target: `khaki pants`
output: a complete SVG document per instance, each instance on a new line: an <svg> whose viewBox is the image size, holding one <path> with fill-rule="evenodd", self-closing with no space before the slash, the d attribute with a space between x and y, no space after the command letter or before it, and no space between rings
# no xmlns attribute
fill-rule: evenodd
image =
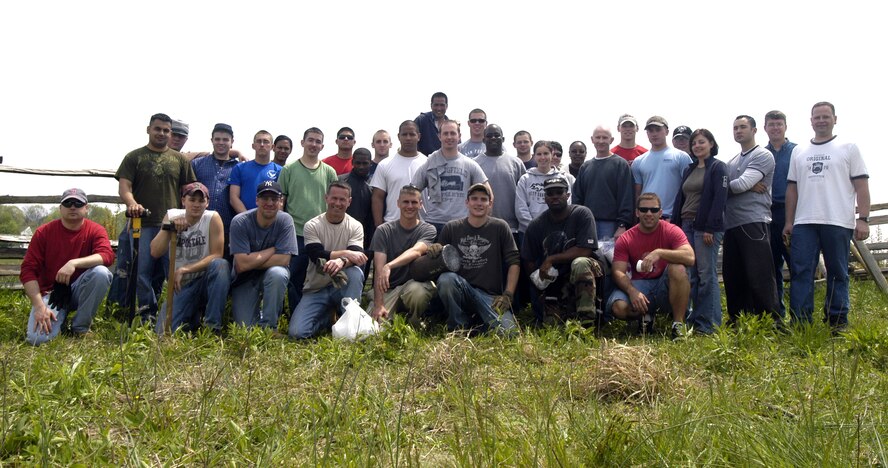
<svg viewBox="0 0 888 468"><path fill-rule="evenodd" d="M433 282L419 282L410 280L404 284L391 289L384 294L383 300L383 304L388 312L390 319L396 313L400 311L408 316L414 315L419 316L425 312L431 300L434 296L436 292L436 288ZM375 305L375 301L371 301L366 312L371 313Z"/></svg>

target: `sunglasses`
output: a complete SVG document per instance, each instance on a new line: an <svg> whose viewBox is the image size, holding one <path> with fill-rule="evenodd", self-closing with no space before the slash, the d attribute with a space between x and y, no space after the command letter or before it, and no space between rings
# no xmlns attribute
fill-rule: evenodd
<svg viewBox="0 0 888 468"><path fill-rule="evenodd" d="M73 207L76 208L81 208L83 207L87 204L83 202L78 200L73 199L69 199L64 201L60 204L64 207L69 208Z"/></svg>
<svg viewBox="0 0 888 468"><path fill-rule="evenodd" d="M355 137L352 135L339 135L337 138L341 140L345 140L347 141L354 140Z"/></svg>
<svg viewBox="0 0 888 468"><path fill-rule="evenodd" d="M479 119L475 118L477 119L469 119L469 122L473 124L484 123L486 122L486 119Z"/></svg>
<svg viewBox="0 0 888 468"><path fill-rule="evenodd" d="M640 207L639 206L638 211L642 213L657 213L659 212L661 208L659 207Z"/></svg>

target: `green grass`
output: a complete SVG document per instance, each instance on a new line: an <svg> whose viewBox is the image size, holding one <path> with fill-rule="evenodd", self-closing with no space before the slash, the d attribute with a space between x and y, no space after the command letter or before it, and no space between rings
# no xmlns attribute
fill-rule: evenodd
<svg viewBox="0 0 888 468"><path fill-rule="evenodd" d="M743 318L737 328L673 343L662 337L633 338L619 325L606 328L602 337L573 324L561 329L529 330L516 339L416 333L399 319L383 335L353 344L323 338L301 344L275 339L262 331L234 329L224 341L203 333L194 337L179 335L160 340L147 329L123 330L111 319L97 317L94 338L56 340L36 349L23 343L28 302L20 292L0 292L0 465L250 465L603 466L695 465L742 466L888 466L888 303L871 282L852 283L852 326L844 336L833 338L822 323L777 336L763 320Z"/></svg>

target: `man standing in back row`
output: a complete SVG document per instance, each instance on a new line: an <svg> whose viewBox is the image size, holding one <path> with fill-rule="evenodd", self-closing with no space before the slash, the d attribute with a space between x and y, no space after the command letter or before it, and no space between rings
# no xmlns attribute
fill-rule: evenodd
<svg viewBox="0 0 888 468"><path fill-rule="evenodd" d="M755 137L757 131L755 119L747 115L739 115L733 123L734 140L741 145L741 152L727 163L727 175L729 184L724 216L723 275L729 323L733 322L741 312L770 314L778 324L782 319L777 315L776 290L770 245L769 224L771 220L771 188L774 171L774 160L770 152L756 144Z"/></svg>
<svg viewBox="0 0 888 468"><path fill-rule="evenodd" d="M448 108L448 98L446 94L442 92L437 92L432 95L431 102L431 112L422 113L414 120L417 125L420 138L418 145L418 150L425 155L429 156L435 151L441 148L441 142L439 136L439 132L444 122L450 119L445 115Z"/></svg>
<svg viewBox="0 0 888 468"><path fill-rule="evenodd" d="M773 155L775 162L775 168L771 194L772 196L770 233L771 249L774 262L775 281L777 296L778 315L785 318L784 289L784 277L783 273L784 263L791 267L789 249L783 241L783 230L785 222L787 179L792 152L797 144L788 140L785 135L787 127L785 114L778 110L768 112L765 116L765 130L770 141L766 147Z"/></svg>
<svg viewBox="0 0 888 468"><path fill-rule="evenodd" d="M820 251L822 251L827 271L826 312L825 320L837 331L847 327L850 303L848 274L849 244L852 234L856 240L865 240L869 235L870 198L867 169L856 144L844 141L833 134L837 119L834 105L828 102L819 102L812 107L811 122L815 135L809 144L800 145L793 150L786 194L786 221L784 232L785 240L790 241L791 273L790 310L794 321L812 321L814 274ZM859 216L855 219L855 200Z"/></svg>
<svg viewBox="0 0 888 468"><path fill-rule="evenodd" d="M157 263L165 274L168 261L167 255L155 260L150 253L150 243L160 230L162 220L166 213L167 209L179 207L180 200L179 193L181 187L196 180L193 170L184 155L168 147L173 120L165 114L155 114L151 118L146 131L149 136L148 144L129 153L125 156L114 177L119 181L119 196L127 208L127 216L132 217L143 217L140 237L136 293L139 305L139 312L143 320L154 322L157 311L157 302L152 283L152 275ZM150 214L146 215L146 210L150 210Z"/></svg>
<svg viewBox="0 0 888 468"><path fill-rule="evenodd" d="M651 150L635 159L630 167L634 180L636 201L642 192L656 193L661 201L662 217L668 220L672 215L673 204L681 184L683 174L685 170L692 161L688 154L669 146L667 142L668 130L668 124L662 116L651 116L644 127L651 145Z"/></svg>

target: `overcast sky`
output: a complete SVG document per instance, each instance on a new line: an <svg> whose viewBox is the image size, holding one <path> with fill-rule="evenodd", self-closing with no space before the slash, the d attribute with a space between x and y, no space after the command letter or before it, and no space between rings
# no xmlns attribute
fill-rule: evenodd
<svg viewBox="0 0 888 468"><path fill-rule="evenodd" d="M882 186L884 161L878 123L886 104L882 51L888 43L878 3L820 1L674 2L635 1L589 2L424 2L390 1L368 2L203 2L99 2L87 1L4 2L0 9L0 109L0 152L6 165L19 167L116 169L126 153L147 143L148 116L161 111L191 124L191 135L185 151L209 150L212 124L225 121L234 127L236 148L247 150L253 134L260 129L293 137L297 146L290 162L301 154L298 142L306 128L316 125L325 131L328 143L321 155L333 155L336 129L346 125L355 129L359 146L369 146L373 131L382 128L395 134L399 123L429 109L430 95L439 90L450 95L449 117L465 120L470 109L480 106L508 135L525 128L537 139L587 142L596 124L614 125L624 111L643 119L658 113L674 126L704 127L713 131L727 160L739 150L730 132L734 116L748 113L761 121L768 110L781 109L788 115L788 137L794 141L811 139L810 106L825 99L837 106L836 133L859 144L869 170L874 202L888 202L888 187ZM75 184L94 194L116 195L114 179L56 178L0 174L1 193L17 195L54 195ZM763 127L757 141L768 143ZM638 143L649 146L642 131Z"/></svg>

